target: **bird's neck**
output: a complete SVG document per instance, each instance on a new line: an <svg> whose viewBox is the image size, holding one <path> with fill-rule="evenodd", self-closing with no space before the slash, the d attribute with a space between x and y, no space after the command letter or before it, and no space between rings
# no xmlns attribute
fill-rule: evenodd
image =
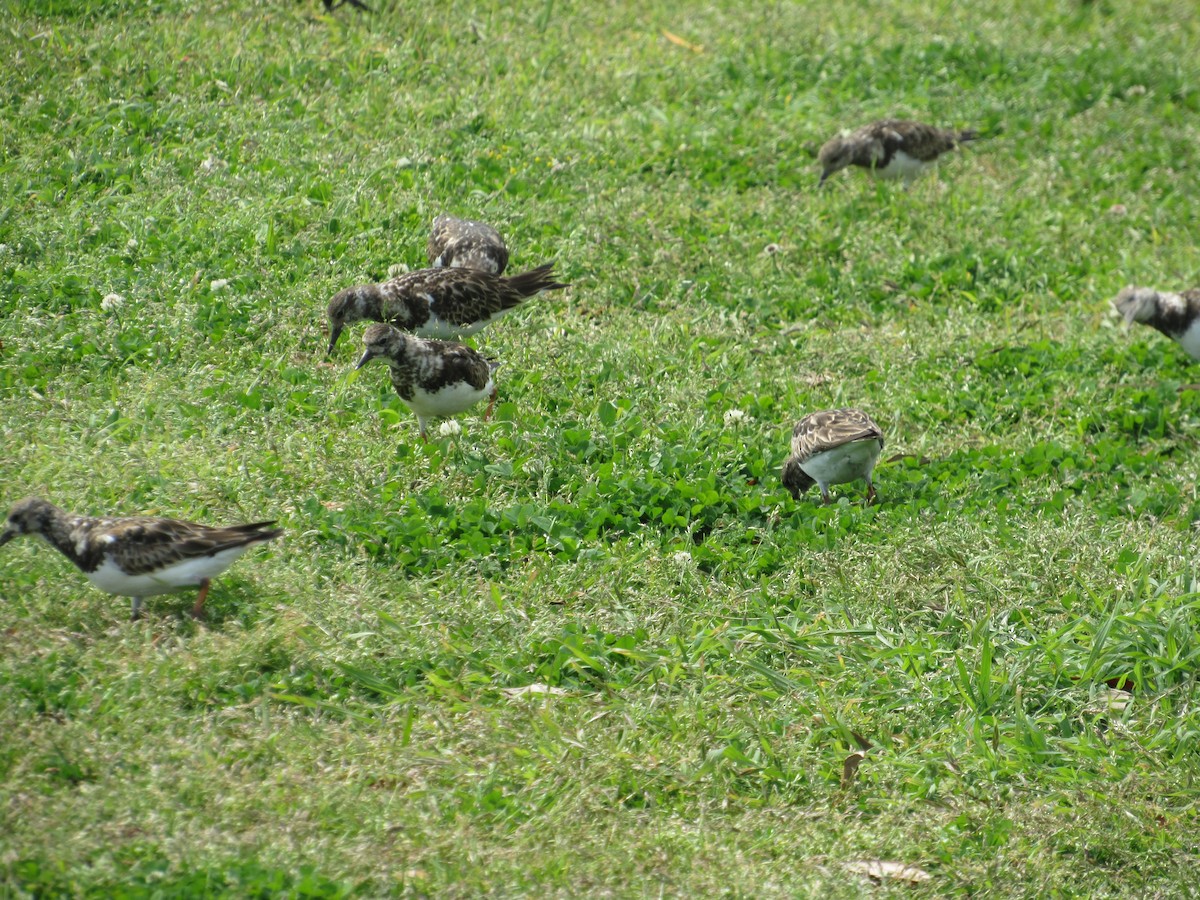
<svg viewBox="0 0 1200 900"><path fill-rule="evenodd" d="M84 517L75 516L65 513L60 513L54 517L43 531L39 532L40 536L64 555L74 564L81 569L85 569L83 557L79 550L77 539L81 528L86 530L92 521Z"/></svg>

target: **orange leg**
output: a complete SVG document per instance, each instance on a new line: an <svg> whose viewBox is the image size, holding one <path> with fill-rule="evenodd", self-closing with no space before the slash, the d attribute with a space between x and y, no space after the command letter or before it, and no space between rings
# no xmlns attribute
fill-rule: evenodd
<svg viewBox="0 0 1200 900"><path fill-rule="evenodd" d="M873 483L868 482L867 503L869 505L875 502L877 497L876 490Z"/></svg>
<svg viewBox="0 0 1200 900"><path fill-rule="evenodd" d="M485 422L490 420L498 394L497 389L494 389L490 396L488 405L485 411L484 420Z"/></svg>
<svg viewBox="0 0 1200 900"><path fill-rule="evenodd" d="M191 613L192 617L198 620L204 619L204 604L210 584L210 580L206 579L200 582L200 590Z"/></svg>

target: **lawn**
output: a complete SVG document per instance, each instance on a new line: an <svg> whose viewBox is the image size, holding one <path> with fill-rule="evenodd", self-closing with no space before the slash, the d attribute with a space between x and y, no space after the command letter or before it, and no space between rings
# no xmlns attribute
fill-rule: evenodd
<svg viewBox="0 0 1200 900"><path fill-rule="evenodd" d="M1161 897L1200 896L1200 551L1200 389L1200 366L1151 329L1122 330L1107 303L1123 285L1195 286L1200 195L1200 21L1191 2L870 0L737 3L371 0L373 14L303 2L6 1L0 14L0 507L34 493L80 513L162 515L216 524L276 518L287 531L214 582L203 626L187 617L193 593L150 598L143 622L36 539L12 541L0 553L0 895L106 897L631 896L858 897L862 896ZM380 364L354 372L362 326L349 328L329 360L324 306L337 290L423 264L430 219L444 210L489 221L507 236L514 272L553 260L570 290L543 295L471 340L502 360L495 417L474 409L425 445ZM818 192L817 148L840 129L893 114L984 133L908 189L842 171ZM796 418L843 404L867 409L888 436L872 507L860 482L793 501L778 479ZM871 861L912 866L897 877L863 875Z"/></svg>

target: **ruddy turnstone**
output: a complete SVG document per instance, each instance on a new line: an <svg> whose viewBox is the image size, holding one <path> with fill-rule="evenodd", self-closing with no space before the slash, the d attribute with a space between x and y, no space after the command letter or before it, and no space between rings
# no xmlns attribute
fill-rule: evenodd
<svg viewBox="0 0 1200 900"><path fill-rule="evenodd" d="M331 333L328 352L332 352L346 324L365 319L387 323L421 337L444 339L464 337L473 334L529 298L543 291L560 289L569 286L553 280L553 262L515 276L500 276L468 268L431 268L403 274L387 282L351 287L336 294L329 303L328 312Z"/></svg>
<svg viewBox="0 0 1200 900"><path fill-rule="evenodd" d="M1122 289L1113 301L1113 306L1124 318L1127 327L1134 322L1150 326L1177 342L1192 359L1200 361L1200 289L1191 289L1178 293L1157 291L1150 288L1130 286Z"/></svg>
<svg viewBox="0 0 1200 900"><path fill-rule="evenodd" d="M427 248L427 257L431 268L463 267L500 275L507 266L509 254L501 234L493 227L481 222L462 219L448 215L439 215L433 221Z"/></svg>
<svg viewBox="0 0 1200 900"><path fill-rule="evenodd" d="M365 351L355 368L361 368L374 358L383 358L388 362L392 383L399 397L417 416L421 438L427 442L428 419L453 415L464 411L485 398L490 398L484 420L491 415L497 392L492 376L500 364L459 343L418 338L385 324L373 324L364 333Z"/></svg>
<svg viewBox="0 0 1200 900"><path fill-rule="evenodd" d="M802 418L794 427L790 455L782 469L782 482L797 500L814 482L820 486L823 502L830 503L829 486L865 478L868 486L867 503L872 502L877 495L871 478L872 472L884 445L884 438L880 429L868 415L854 407L815 412Z"/></svg>
<svg viewBox="0 0 1200 900"><path fill-rule="evenodd" d="M907 183L934 164L938 157L954 149L961 143L977 139L976 131L941 128L914 121L886 119L865 125L851 132L833 137L820 148L818 159L822 166L821 185L832 174L850 165L866 168L876 177L888 179L904 178Z"/></svg>
<svg viewBox="0 0 1200 900"><path fill-rule="evenodd" d="M200 619L211 579L222 573L251 546L274 539L283 532L270 521L226 527L213 527L177 520L149 517L108 518L73 515L42 499L33 497L18 502L10 511L0 538L0 546L21 534L38 534L75 564L95 586L107 592L132 598L132 619L140 618L142 598L193 586L201 588L191 614Z"/></svg>

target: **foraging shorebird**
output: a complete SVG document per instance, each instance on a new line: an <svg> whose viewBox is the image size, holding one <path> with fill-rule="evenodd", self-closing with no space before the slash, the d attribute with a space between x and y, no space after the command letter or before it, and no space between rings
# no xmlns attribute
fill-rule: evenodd
<svg viewBox="0 0 1200 900"><path fill-rule="evenodd" d="M38 534L76 565L95 586L109 593L132 597L132 619L140 618L143 598L193 586L201 588L191 614L200 619L211 580L222 573L251 546L274 539L283 532L270 521L226 527L214 527L166 518L142 517L109 518L73 515L42 499L30 497L12 506L0 538L0 546L21 534Z"/></svg>
<svg viewBox="0 0 1200 900"><path fill-rule="evenodd" d="M953 150L961 143L977 139L977 131L941 128L913 121L886 119L865 125L851 132L833 137L820 148L818 159L822 166L821 185L834 173L852 165L867 169L875 177L887 179L903 178L907 183L932 166L940 156Z"/></svg>
<svg viewBox="0 0 1200 900"><path fill-rule="evenodd" d="M1134 322L1150 326L1177 342L1192 359L1200 361L1200 289L1190 289L1178 293L1157 291L1150 288L1130 286L1122 289L1113 301L1113 306L1123 317L1127 328Z"/></svg>
<svg viewBox="0 0 1200 900"><path fill-rule="evenodd" d="M824 504L830 502L829 486L865 478L868 487L867 502L873 502L877 495L872 480L872 472L884 445L884 437L878 425L864 412L853 407L815 412L804 417L794 427L791 445L791 453L782 470L782 481L796 500L815 483L819 485Z"/></svg>
<svg viewBox="0 0 1200 900"><path fill-rule="evenodd" d="M554 281L551 262L521 274L503 277L468 268L431 268L403 274L387 282L351 287L336 294L329 303L330 340L327 352L331 354L345 326L363 319L387 323L421 337L442 339L461 338L473 334L541 291L562 289L570 285Z"/></svg>
<svg viewBox="0 0 1200 900"><path fill-rule="evenodd" d="M501 234L493 227L481 222L463 219L447 215L439 215L433 221L427 248L427 256L430 268L459 267L474 269L501 276L507 266L509 254Z"/></svg>
<svg viewBox="0 0 1200 900"><path fill-rule="evenodd" d="M416 415L422 440L427 441L428 422L431 418L451 416L466 410L485 398L490 398L484 419L490 418L497 394L492 375L500 364L483 356L473 349L459 343L413 337L387 324L373 324L364 333L365 351L355 367L360 369L373 359L384 358L389 365L391 380L398 396Z"/></svg>

